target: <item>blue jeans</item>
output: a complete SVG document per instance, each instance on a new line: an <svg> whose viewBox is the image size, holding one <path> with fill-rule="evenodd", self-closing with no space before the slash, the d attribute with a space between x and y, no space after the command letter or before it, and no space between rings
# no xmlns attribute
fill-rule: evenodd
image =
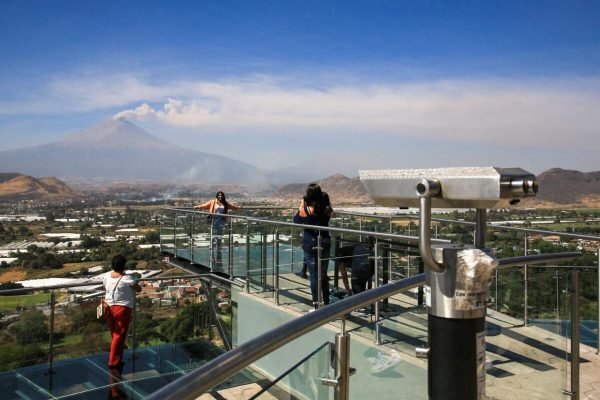
<svg viewBox="0 0 600 400"><path fill-rule="evenodd" d="M317 255L317 249L307 248L303 246L304 256L304 261L307 266L310 276L310 285L313 303L318 303L318 278ZM324 304L329 304L330 299L329 292L329 284L327 274L330 255L331 245L329 240L322 242L321 259L321 283L322 299Z"/></svg>

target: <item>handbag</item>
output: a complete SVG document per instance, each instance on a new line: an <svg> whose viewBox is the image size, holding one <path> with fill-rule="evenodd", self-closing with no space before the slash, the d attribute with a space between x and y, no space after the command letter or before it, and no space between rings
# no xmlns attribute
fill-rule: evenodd
<svg viewBox="0 0 600 400"><path fill-rule="evenodd" d="M110 309L109 305L103 300L105 299L100 299L100 304L97 306L96 311L97 319L102 319L109 313ZM118 287L119 283L123 276L124 275L121 275L114 287L111 294L111 298L113 298L117 287Z"/></svg>
<svg viewBox="0 0 600 400"><path fill-rule="evenodd" d="M97 306L96 311L97 319L101 319L104 318L108 311L108 306L104 301L102 298L100 301L100 304Z"/></svg>

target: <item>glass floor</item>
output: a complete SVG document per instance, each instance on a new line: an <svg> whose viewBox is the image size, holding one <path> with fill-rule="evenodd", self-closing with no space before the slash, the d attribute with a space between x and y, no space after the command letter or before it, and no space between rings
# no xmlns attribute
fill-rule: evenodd
<svg viewBox="0 0 600 400"><path fill-rule="evenodd" d="M124 358L125 362L121 376L107 368L108 353L98 354L64 360L55 361L50 368L50 364L37 365L6 372L0 374L0 397L5 400L14 399L95 399L118 398L141 399L183 375L188 371L199 366L218 355L216 351L221 351L206 342L192 342L178 345L166 344L125 351ZM265 378L250 370L243 370L215 389L237 386L261 381Z"/></svg>

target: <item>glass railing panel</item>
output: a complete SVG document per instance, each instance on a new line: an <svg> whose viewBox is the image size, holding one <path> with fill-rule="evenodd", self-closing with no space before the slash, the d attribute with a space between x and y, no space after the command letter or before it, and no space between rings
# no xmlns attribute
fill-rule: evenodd
<svg viewBox="0 0 600 400"><path fill-rule="evenodd" d="M210 267L211 263L212 248L211 247L211 230L210 221L207 214L195 213L192 216L192 225L191 230L192 242L192 249L191 253L192 257L191 262L193 263L202 265L206 267Z"/></svg>
<svg viewBox="0 0 600 400"><path fill-rule="evenodd" d="M51 355L49 351L50 315L52 293L37 290L27 294L13 295L0 295L0 312L2 316L2 326L0 338L0 371L8 371L31 365L47 363Z"/></svg>
<svg viewBox="0 0 600 400"><path fill-rule="evenodd" d="M259 222L249 222L248 228L247 241L247 251L246 258L249 292L266 296L272 295L272 287L268 281L268 270L270 257L268 255L270 248L269 243L272 242L272 236L270 235L266 225Z"/></svg>
<svg viewBox="0 0 600 400"><path fill-rule="evenodd" d="M136 306L134 316L134 325L130 326L129 335L129 340L134 339L136 347L141 347L164 344L176 345L180 343L186 343L192 340L203 338L208 338L211 327L211 321L208 304L205 298L209 295L198 279L167 279L142 282L143 288L142 292L136 296Z"/></svg>
<svg viewBox="0 0 600 400"><path fill-rule="evenodd" d="M598 296L600 291L598 287L598 268L582 268L580 275L580 286L581 290L580 303L580 312L581 326L580 330L581 336L581 343L596 349L597 353L599 351L598 342L599 327L598 320L598 309L600 300Z"/></svg>
<svg viewBox="0 0 600 400"><path fill-rule="evenodd" d="M75 294L71 296L74 301L67 301L58 308L55 318L54 360L66 359L88 355L103 353L109 350L110 342L110 334L105 320L97 318L96 309L100 300L104 296L104 291L101 286L96 289L97 296L90 298ZM109 357L106 353L106 361Z"/></svg>
<svg viewBox="0 0 600 400"><path fill-rule="evenodd" d="M216 318L215 325L225 348L228 349L232 347L232 332L233 326L231 293L230 289L220 286L212 287L214 309Z"/></svg>
<svg viewBox="0 0 600 400"><path fill-rule="evenodd" d="M189 260L191 259L192 241L192 221L194 217L193 213L183 212L177 212L175 219L175 244L176 256Z"/></svg>
<svg viewBox="0 0 600 400"><path fill-rule="evenodd" d="M310 293L308 277L306 269L303 276L304 254L301 246L303 229L284 226L277 226L277 232L279 240L277 246L274 246L273 260L276 272L275 277L274 284L277 289L279 305L281 305L299 310L307 310L310 302Z"/></svg>
<svg viewBox="0 0 600 400"><path fill-rule="evenodd" d="M493 398L504 399L512 398L516 395L542 399L564 399L563 391L566 387L566 373L568 365L567 339L564 327L570 319L568 294L564 291L569 284L567 271L562 269L529 266L528 271L527 310L529 324L525 325L523 321L525 304L523 272L523 268L513 268L498 271L499 279L492 281L491 288L490 304L486 321L487 359L487 394ZM507 393L506 386L514 387L518 384L519 391ZM535 385L535 382L545 382L543 386Z"/></svg>
<svg viewBox="0 0 600 400"><path fill-rule="evenodd" d="M381 216L355 215L351 213L340 212L335 214L335 217L331 219L330 226L340 228L366 231L390 233L393 232L393 228L392 219L388 216Z"/></svg>
<svg viewBox="0 0 600 400"><path fill-rule="evenodd" d="M167 210L163 209L161 213L160 242L161 242L161 251L172 254L176 253L175 252L175 218L176 212L171 210Z"/></svg>
<svg viewBox="0 0 600 400"><path fill-rule="evenodd" d="M333 378L333 371L330 364L331 353L330 348L330 343L326 342L308 355L279 377L271 382L256 394L252 395L249 399L298 399L317 399L322 400L333 399L333 389L323 384L322 378Z"/></svg>
<svg viewBox="0 0 600 400"><path fill-rule="evenodd" d="M231 295L229 290L217 284L208 285L196 279L178 279L180 280L152 281L158 287L156 292L148 291L154 297L144 296L145 290L137 297L135 325L133 332L135 339L135 353L126 354L135 366L135 372L143 377L158 375L164 378L170 374L175 378L189 370L195 368L220 354L231 345L232 320ZM246 368L221 386L226 387L236 384L255 382L264 378ZM138 392L146 395L164 385L161 379L146 379L142 382L136 383L139 387ZM214 304L214 315L210 309L210 304Z"/></svg>
<svg viewBox="0 0 600 400"><path fill-rule="evenodd" d="M270 224L265 224L258 222L251 222L249 228L249 242L247 259L248 261L248 272L250 280L250 292L269 298L275 298L276 281L275 272L279 268L279 274L285 274L293 266L290 260L292 256L289 251L284 251L290 248L290 244L284 244L282 249L277 248L282 244L277 241L281 227ZM283 238L289 243L293 239L284 234ZM283 264L281 259L282 253L284 255Z"/></svg>
<svg viewBox="0 0 600 400"><path fill-rule="evenodd" d="M239 218L231 217L229 223L231 235L229 239L228 246L232 252L229 256L230 264L231 278L239 277L245 280L247 272L247 261L249 253L249 248L247 247L247 243L249 228L249 224L245 218Z"/></svg>
<svg viewBox="0 0 600 400"><path fill-rule="evenodd" d="M390 393L394 393L392 398L400 400L428 400L427 383L427 368L426 363L420 360L405 356L396 350L386 346L365 346L356 340L352 342L350 363L351 367L356 369L356 373L350 379L350 400L390 398Z"/></svg>

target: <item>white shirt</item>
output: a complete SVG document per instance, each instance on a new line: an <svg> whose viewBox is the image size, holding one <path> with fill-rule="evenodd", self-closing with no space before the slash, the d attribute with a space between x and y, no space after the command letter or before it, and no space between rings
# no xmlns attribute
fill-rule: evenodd
<svg viewBox="0 0 600 400"><path fill-rule="evenodd" d="M132 286L135 285L135 279L129 275L123 275L122 278L114 278L110 276L111 272L107 272L103 278L103 284L106 292L105 297L105 301L109 306L116 305L125 306L133 309L135 298L135 292ZM118 287L114 288L118 281Z"/></svg>

